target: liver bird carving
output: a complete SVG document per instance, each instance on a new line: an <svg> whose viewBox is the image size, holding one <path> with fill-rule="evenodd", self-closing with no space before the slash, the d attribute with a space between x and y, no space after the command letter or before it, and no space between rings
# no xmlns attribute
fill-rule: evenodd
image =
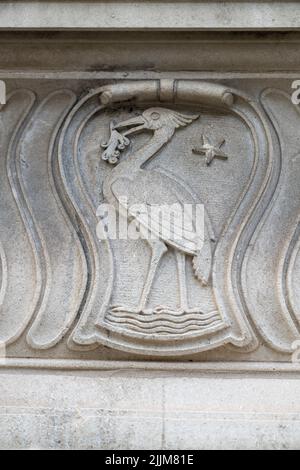
<svg viewBox="0 0 300 470"><path fill-rule="evenodd" d="M169 174L158 169L146 169L145 164L158 155L161 150L172 138L176 130L190 124L200 116L183 114L173 110L157 107L146 110L139 116L111 125L111 136L109 142L103 145L106 149L103 154L102 158L116 165L104 182L103 193L106 201L112 205L120 212L124 212L130 222L134 221L138 230L142 233L147 232L148 236L144 237L151 247L151 258L146 279L143 287L138 305L134 306L124 305L113 305L109 308L111 313L124 312L135 314L184 314L199 313L199 308L190 308L188 297L186 265L186 257L191 257L195 276L202 285L207 285L210 276L212 260L211 240L209 235L207 214L205 218L206 229L198 231L195 219L196 210L192 210L188 216L180 217L186 205L195 208L199 203L186 184ZM162 305L152 309L148 309L148 301L157 270L163 256L170 249L174 250L177 262L179 295L180 303L178 310ZM132 152L127 159L119 163L120 152L130 143L128 136L144 130L152 131L153 134L149 141L136 152ZM175 223L171 231L164 230L164 213L151 210L155 206L172 207L175 211L174 220L180 220L182 224L179 237L175 235L178 228ZM135 210L142 206L145 210Z"/></svg>

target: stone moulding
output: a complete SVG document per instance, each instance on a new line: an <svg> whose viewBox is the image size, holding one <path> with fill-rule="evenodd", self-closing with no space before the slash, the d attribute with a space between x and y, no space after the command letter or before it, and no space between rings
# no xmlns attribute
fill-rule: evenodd
<svg viewBox="0 0 300 470"><path fill-rule="evenodd" d="M7 369L31 369L44 371L59 370L66 370L115 371L137 371L162 372L167 372L206 373L222 374L223 373L244 373L248 372L266 374L292 374L298 377L300 372L300 367L298 363L284 362L201 362L195 363L178 361L174 362L166 361L162 362L154 361L121 361L75 360L51 359L16 359L8 358L0 361L0 369L6 370Z"/></svg>
<svg viewBox="0 0 300 470"><path fill-rule="evenodd" d="M46 79L98 80L135 79L153 79L168 78L187 79L223 80L227 78L247 79L247 77L266 78L276 77L286 78L293 73L296 80L299 76L298 50L299 46L299 34L282 32L259 34L243 32L228 33L224 32L126 32L47 32L23 32L2 32L0 38L1 78ZM48 66L45 60L45 54L54 54L55 60Z"/></svg>
<svg viewBox="0 0 300 470"><path fill-rule="evenodd" d="M300 28L299 15L299 5L292 1L247 1L243 0L222 2L218 0L194 1L178 1L173 2L161 0L132 2L128 1L89 2L81 1L45 1L37 2L24 0L16 2L1 2L0 29L7 30L90 30L166 30L202 30L206 31L227 30L265 30L296 30Z"/></svg>

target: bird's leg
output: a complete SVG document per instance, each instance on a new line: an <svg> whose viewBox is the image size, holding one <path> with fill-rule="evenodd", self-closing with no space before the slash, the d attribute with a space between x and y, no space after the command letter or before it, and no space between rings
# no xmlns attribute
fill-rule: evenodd
<svg viewBox="0 0 300 470"><path fill-rule="evenodd" d="M186 255L180 251L176 251L177 266L178 272L179 287L180 305L180 312L183 314L203 314L200 307L190 307L188 297L188 293L186 277ZM213 315L217 312L212 312Z"/></svg>
<svg viewBox="0 0 300 470"><path fill-rule="evenodd" d="M163 255L167 252L167 248L164 243L158 240L147 240L149 243L152 252L151 256L151 260L148 272L146 281L144 285L139 304L139 311L145 313L152 313L152 311L147 312L147 304L150 293L154 280L157 269Z"/></svg>
<svg viewBox="0 0 300 470"><path fill-rule="evenodd" d="M179 295L180 305L179 309L174 309L170 307L161 305L155 308L155 313L159 314L163 314L181 315L185 313L189 313L190 310L188 300L188 293L186 279L186 258L185 254L177 250L176 249L175 253L177 264L177 268L179 288Z"/></svg>
<svg viewBox="0 0 300 470"><path fill-rule="evenodd" d="M154 280L157 269L162 257L168 250L165 244L161 241L159 239L155 240L147 239L151 249L151 258L150 265L148 271L146 280L143 288L139 302L137 307L132 307L121 305L112 305L110 308L110 313L115 314L120 312L124 312L138 314L151 314L156 312L152 310L147 308L147 304L150 293Z"/></svg>
<svg viewBox="0 0 300 470"><path fill-rule="evenodd" d="M185 254L177 250L176 251L177 268L178 272L179 291L180 301L180 310L184 313L189 311L188 298L188 293L186 279L186 258Z"/></svg>

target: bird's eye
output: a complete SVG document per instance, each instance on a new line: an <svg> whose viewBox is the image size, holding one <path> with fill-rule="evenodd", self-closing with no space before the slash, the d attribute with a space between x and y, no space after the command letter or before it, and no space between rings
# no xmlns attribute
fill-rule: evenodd
<svg viewBox="0 0 300 470"><path fill-rule="evenodd" d="M156 112L154 112L151 114L151 118L154 120L158 120L160 118L160 114Z"/></svg>

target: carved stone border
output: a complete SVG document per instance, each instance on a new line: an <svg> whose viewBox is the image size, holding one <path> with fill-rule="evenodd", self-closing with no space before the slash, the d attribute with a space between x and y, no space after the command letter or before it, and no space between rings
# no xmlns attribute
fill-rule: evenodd
<svg viewBox="0 0 300 470"><path fill-rule="evenodd" d="M77 226L80 219L80 238L83 243L90 272L90 282L85 298L85 303L82 307L82 317L74 331L70 345L74 347L74 343L92 347L99 343L122 350L138 353L162 356L190 354L230 343L238 347L254 349L258 346L256 331L263 333L260 324L254 324L248 311L241 287L241 274L243 259L246 249L275 190L276 178L271 177L275 160L279 150L273 142L274 137L262 111L249 97L236 90L216 84L192 80L165 80L124 81L93 90L74 107L66 120L62 133L60 144L60 166L65 197L69 202L69 216L73 220L74 210L77 215L73 223ZM76 150L82 129L95 114L113 103L122 103L131 101L138 104L157 103L165 103L193 106L205 106L222 108L237 115L246 125L252 134L255 151L253 169L248 185L241 197L234 213L222 235L216 251L213 272L215 294L220 311L225 321L231 319L231 328L225 336L221 334L210 344L201 344L198 338L181 349L167 346L163 348L154 340L152 346L145 346L145 342L137 341L135 346L121 335L109 332L100 327L93 337L83 339L82 332L92 312L98 309L105 310L112 286L108 285L107 296L102 307L98 292L97 267L101 261L95 257L97 242L94 235L84 220L94 220L95 214L87 199L77 169ZM69 130L73 118L82 110L84 106L88 106L75 138ZM65 174L66 168L70 178L79 180L78 189L70 188ZM96 107L88 103L100 95L100 106ZM69 158L65 150L73 146L73 158Z"/></svg>

